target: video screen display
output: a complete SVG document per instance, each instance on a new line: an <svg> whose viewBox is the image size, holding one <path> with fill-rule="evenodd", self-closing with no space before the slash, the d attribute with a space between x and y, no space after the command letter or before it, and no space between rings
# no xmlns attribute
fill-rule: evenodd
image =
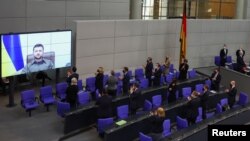
<svg viewBox="0 0 250 141"><path fill-rule="evenodd" d="M71 43L72 45L71 36L72 31L57 31L49 32L31 33L9 34L2 34L1 37L1 76L4 77L12 76L22 74L35 72L65 67L71 66Z"/></svg>

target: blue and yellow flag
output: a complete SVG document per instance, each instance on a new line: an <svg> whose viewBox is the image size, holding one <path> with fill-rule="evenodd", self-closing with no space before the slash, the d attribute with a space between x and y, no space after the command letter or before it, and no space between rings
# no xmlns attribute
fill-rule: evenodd
<svg viewBox="0 0 250 141"><path fill-rule="evenodd" d="M2 53L2 77L10 76L14 75L20 70L24 67L23 57L21 44L20 40L20 36L16 34L17 35L2 35L2 40L1 44L2 48L1 47Z"/></svg>

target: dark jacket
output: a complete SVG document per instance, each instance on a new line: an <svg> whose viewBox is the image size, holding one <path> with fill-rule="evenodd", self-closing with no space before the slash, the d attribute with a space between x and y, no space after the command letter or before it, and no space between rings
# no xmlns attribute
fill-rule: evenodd
<svg viewBox="0 0 250 141"><path fill-rule="evenodd" d="M169 95L168 98L168 103L170 103L176 101L176 85L173 85L173 83L171 83L168 88Z"/></svg>
<svg viewBox="0 0 250 141"><path fill-rule="evenodd" d="M146 64L145 71L146 78L151 78L151 77L153 73L153 63L151 62L149 62Z"/></svg>
<svg viewBox="0 0 250 141"><path fill-rule="evenodd" d="M123 92L124 94L128 93L129 89L130 81L130 77L128 73L124 74L124 76L122 80L123 84Z"/></svg>
<svg viewBox="0 0 250 141"><path fill-rule="evenodd" d="M206 110L208 101L208 98L209 92L207 91L200 96L200 101L202 109Z"/></svg>
<svg viewBox="0 0 250 141"><path fill-rule="evenodd" d="M130 103L130 109L132 110L136 110L143 107L143 98L141 92L140 88L139 90L138 88L136 91L129 95Z"/></svg>
<svg viewBox="0 0 250 141"><path fill-rule="evenodd" d="M155 70L154 75L153 86L160 86L161 79L162 71L160 68L157 70Z"/></svg>
<svg viewBox="0 0 250 141"><path fill-rule="evenodd" d="M235 103L236 100L235 100L237 92L237 90L235 87L231 89L230 90L228 93L228 103L230 107L231 109Z"/></svg>
<svg viewBox="0 0 250 141"><path fill-rule="evenodd" d="M76 85L71 85L67 87L66 92L66 101L70 103L71 107L75 107L77 100L78 86Z"/></svg>
<svg viewBox="0 0 250 141"><path fill-rule="evenodd" d="M160 117L156 115L155 114L152 118L151 123L151 128L152 126L151 131L153 133L162 133L163 131L163 123L165 119L164 117Z"/></svg>
<svg viewBox="0 0 250 141"><path fill-rule="evenodd" d="M187 72L189 68L189 65L184 63L182 63L181 65L180 63L179 69L180 73L179 76L179 80L186 80L187 78Z"/></svg>
<svg viewBox="0 0 250 141"><path fill-rule="evenodd" d="M195 121L198 115L199 115L198 108L200 104L200 100L199 98L195 98L191 100L187 103L187 112L186 110L187 114L187 119L189 123L190 124L195 123Z"/></svg>
<svg viewBox="0 0 250 141"><path fill-rule="evenodd" d="M220 64L221 66L225 66L226 61L227 59L228 49L225 49L225 52L224 49L224 48L220 50Z"/></svg>
<svg viewBox="0 0 250 141"><path fill-rule="evenodd" d="M219 90L220 82L221 80L221 76L219 72L217 76L214 81L213 78L215 77L216 73L217 72L213 72L210 78L211 80L211 89L213 90L217 90L215 91Z"/></svg>
<svg viewBox="0 0 250 141"><path fill-rule="evenodd" d="M107 118L112 117L112 97L111 97L107 95L103 95L103 96L99 98L96 102L96 106L97 104L98 106L97 112L98 118Z"/></svg>
<svg viewBox="0 0 250 141"><path fill-rule="evenodd" d="M99 93L101 93L103 89L103 81L104 75L102 73L98 73L95 78L96 78L95 83L95 88L99 90Z"/></svg>

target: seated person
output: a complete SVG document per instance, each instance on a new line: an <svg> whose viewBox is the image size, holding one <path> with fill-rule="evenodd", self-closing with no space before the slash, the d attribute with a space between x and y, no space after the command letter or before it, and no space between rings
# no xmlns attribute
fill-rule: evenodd
<svg viewBox="0 0 250 141"><path fill-rule="evenodd" d="M101 94L101 97L97 99L96 104L97 106L98 104L97 113L98 118L107 118L112 117L112 97L108 95L107 91L104 89Z"/></svg>
<svg viewBox="0 0 250 141"><path fill-rule="evenodd" d="M41 44L36 44L33 48L33 52L34 60L30 62L29 61L27 65L26 65L22 71L22 73L27 73L36 72L49 69L53 69L54 67L54 65L52 61L44 58L43 56L44 54L44 46Z"/></svg>

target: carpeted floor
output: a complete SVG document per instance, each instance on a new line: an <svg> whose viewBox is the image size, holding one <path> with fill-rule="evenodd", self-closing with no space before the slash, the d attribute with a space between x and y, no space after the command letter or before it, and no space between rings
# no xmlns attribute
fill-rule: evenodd
<svg viewBox="0 0 250 141"><path fill-rule="evenodd" d="M16 106L10 108L6 107L9 99L8 95L4 95L0 93L0 138L1 141L56 141L60 138L64 136L63 131L63 125L64 119L58 116L56 112L56 106L54 105L50 107L50 111L47 113L46 109L41 102L39 106L36 110L32 111L32 117L29 117L27 112L21 107L20 102L20 91L27 89L31 89L30 85L20 88L15 88L14 97ZM72 137L66 139L66 141L101 141L102 139L98 137L98 135L95 128L91 128L90 130L83 132ZM39 94L39 85L34 87L37 97ZM52 83L53 88L55 88Z"/></svg>

